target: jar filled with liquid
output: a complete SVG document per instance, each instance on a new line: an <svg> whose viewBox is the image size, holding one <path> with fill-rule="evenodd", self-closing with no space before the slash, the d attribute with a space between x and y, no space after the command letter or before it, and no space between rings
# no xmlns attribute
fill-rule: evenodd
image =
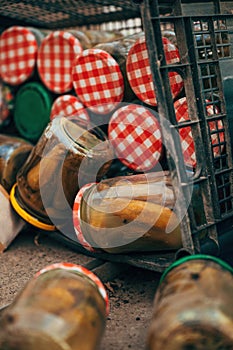
<svg viewBox="0 0 233 350"><path fill-rule="evenodd" d="M14 184L15 183L18 170L23 166L33 147L30 143L18 137L2 134L0 134L0 184L9 192Z"/></svg>
<svg viewBox="0 0 233 350"><path fill-rule="evenodd" d="M46 230L62 229L63 226L67 228L72 219L72 208L74 199L80 187L91 181L99 181L107 171L110 166L112 158L112 149L103 132L97 127L88 130L82 128L66 117L57 117L51 121L30 154L27 161L17 174L17 182L13 187L11 193L11 202L16 211L26 220L36 226Z"/></svg>
<svg viewBox="0 0 233 350"><path fill-rule="evenodd" d="M103 250L112 253L117 253L137 251L151 251L172 250L179 249L182 245L180 226L178 218L174 209L175 203L174 194L169 174L162 172L156 172L118 177L105 179L98 183L88 184L82 187L75 199L73 210L73 220L77 238L82 245L89 250Z"/></svg>
<svg viewBox="0 0 233 350"><path fill-rule="evenodd" d="M159 286L156 292L154 303L154 310L150 327L148 332L147 345L146 349L151 350L182 350L186 349L211 350L233 349L233 303L232 299L233 291L233 271L232 267L223 261L213 256L203 255L193 255L179 260L172 264L164 273L161 278Z"/></svg>
<svg viewBox="0 0 233 350"><path fill-rule="evenodd" d="M0 319L0 348L11 350L78 350L92 350L97 349L99 345L104 332L108 310L108 299L104 286L97 276L87 269L81 266L69 263L58 263L49 266L41 270L29 281L10 306L5 309Z"/></svg>

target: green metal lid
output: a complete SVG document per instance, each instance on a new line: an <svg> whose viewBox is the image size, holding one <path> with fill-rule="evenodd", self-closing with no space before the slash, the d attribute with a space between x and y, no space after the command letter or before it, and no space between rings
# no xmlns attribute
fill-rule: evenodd
<svg viewBox="0 0 233 350"><path fill-rule="evenodd" d="M51 95L43 85L39 83L35 82L30 82L21 87L18 91L16 95L15 107L14 114L14 119L15 125L21 135L27 139L31 141L37 141L46 127L50 120L50 113L52 105L52 99Z"/></svg>
<svg viewBox="0 0 233 350"><path fill-rule="evenodd" d="M229 271L233 274L233 268L227 263L221 259L214 256L212 256L204 254L197 254L193 255L189 255L179 259L173 263L165 270L160 279L160 283L162 283L162 282L170 271L174 268L186 262L193 260L210 260L218 264L225 269Z"/></svg>

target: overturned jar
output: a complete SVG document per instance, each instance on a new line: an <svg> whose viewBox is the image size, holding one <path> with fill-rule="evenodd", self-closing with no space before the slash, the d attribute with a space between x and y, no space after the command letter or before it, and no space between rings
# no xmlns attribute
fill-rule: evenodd
<svg viewBox="0 0 233 350"><path fill-rule="evenodd" d="M23 166L33 147L30 143L18 137L2 134L0 134L0 184L9 192L16 181L17 171Z"/></svg>
<svg viewBox="0 0 233 350"><path fill-rule="evenodd" d="M211 350L233 349L233 303L232 299L233 291L233 271L232 267L220 259L213 256L203 255L196 255L182 258L170 265L161 278L159 286L156 292L154 303L154 310L147 338L147 350L182 350L186 349Z"/></svg>
<svg viewBox="0 0 233 350"><path fill-rule="evenodd" d="M108 310L108 299L106 291L102 283L96 275L82 266L69 263L59 263L48 266L41 270L29 281L10 306L5 309L0 319L0 348L11 350L77 350L92 350L97 349L99 345L104 332Z"/></svg>
<svg viewBox="0 0 233 350"><path fill-rule="evenodd" d="M87 249L92 251L100 249L112 253L117 253L137 251L154 251L179 249L182 244L179 220L174 209L175 205L175 200L171 180L167 173L161 172L153 172L151 173L117 177L103 180L99 183L95 184L87 184L79 191L75 199L73 210L73 218L76 234L79 242Z"/></svg>
<svg viewBox="0 0 233 350"><path fill-rule="evenodd" d="M47 127L22 168L19 171L17 175L17 182L13 187L11 193L11 201L14 208L24 219L37 227L47 230L64 229L68 230L72 226L72 208L76 193L81 186L91 181L99 181L107 171L113 158L112 149L103 132L97 127L88 130L80 127L74 122L65 117L57 117Z"/></svg>

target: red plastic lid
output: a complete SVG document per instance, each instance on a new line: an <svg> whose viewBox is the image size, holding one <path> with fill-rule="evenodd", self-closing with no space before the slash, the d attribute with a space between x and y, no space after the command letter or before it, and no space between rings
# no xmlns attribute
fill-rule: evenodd
<svg viewBox="0 0 233 350"><path fill-rule="evenodd" d="M107 113L111 111L116 107L118 103L122 101L124 93L124 80L119 66L112 56L105 51L98 49L87 49L75 59L73 69L73 82L74 88L78 97L85 106L91 108L89 109L96 113Z"/></svg>
<svg viewBox="0 0 233 350"><path fill-rule="evenodd" d="M195 168L196 166L196 159L194 143L190 125L179 129L180 136L181 140L181 145L184 157L184 161L187 166ZM210 131L212 132L217 131L211 135L211 139L212 145L217 145L213 149L214 158L221 155L222 147L218 146L220 142L224 142L224 132L216 132L223 128L223 124L221 120L217 121L210 121L209 124ZM175 111L177 122L183 122L189 120L188 107L186 97L185 97L176 101L174 104ZM211 116L215 113L213 105L209 105L206 107L207 115Z"/></svg>
<svg viewBox="0 0 233 350"><path fill-rule="evenodd" d="M66 94L66 95L59 96L54 102L52 106L50 116L50 120L54 119L56 117L69 117L73 116L77 121L79 125L87 126L90 121L90 118L85 107L83 105L75 96Z"/></svg>
<svg viewBox="0 0 233 350"><path fill-rule="evenodd" d="M130 85L132 89L139 99L150 105L155 106L157 105L157 102L153 84L150 66L146 44L145 37L142 37L136 41L136 42L131 48L128 53L126 65L127 75ZM166 38L162 38L163 42L166 59L167 64L174 64L180 61L179 50ZM169 75L171 90L173 98L174 98L179 94L183 87L183 81L180 75L176 72L170 72Z"/></svg>
<svg viewBox="0 0 233 350"><path fill-rule="evenodd" d="M2 32L0 39L0 66L1 76L3 80L7 83L11 85L18 85L26 81L32 74L34 70L36 63L38 48L36 39L33 33L28 29L24 27L18 26L13 26Z"/></svg>
<svg viewBox="0 0 233 350"><path fill-rule="evenodd" d="M100 294L104 300L106 304L106 313L108 316L109 310L109 301L107 293L105 288L103 284L99 278L91 271L83 266L74 264L73 263L63 262L58 262L60 263L55 263L47 266L39 271L34 275L34 278L37 278L42 274L55 269L62 269L75 272L88 277L97 287Z"/></svg>
<svg viewBox="0 0 233 350"><path fill-rule="evenodd" d="M91 252L98 252L98 250L94 249L85 239L82 232L80 224L80 207L82 198L85 191L89 188L95 184L96 183L90 183L85 185L84 185L78 192L74 201L73 210L73 219L74 229L78 240L81 245L87 250Z"/></svg>
<svg viewBox="0 0 233 350"><path fill-rule="evenodd" d="M45 86L52 91L56 93L66 93L72 89L72 67L75 57L81 53L83 49L78 39L74 37L71 33L64 31L55 31L46 36L42 41L39 49L37 62L39 75Z"/></svg>
<svg viewBox="0 0 233 350"><path fill-rule="evenodd" d="M120 108L115 112L113 114L109 121L108 134L109 139L113 146L117 157L128 167L137 171L144 171L152 169L157 164L161 157L162 149L162 138L160 125L154 114L149 110L141 105L132 104Z"/></svg>

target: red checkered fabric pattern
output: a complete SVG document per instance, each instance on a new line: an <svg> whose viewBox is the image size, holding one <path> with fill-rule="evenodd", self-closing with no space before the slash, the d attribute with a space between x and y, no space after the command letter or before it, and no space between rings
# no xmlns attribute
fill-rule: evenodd
<svg viewBox="0 0 233 350"><path fill-rule="evenodd" d="M56 117L71 117L76 120L79 125L84 127L88 125L90 121L90 118L88 113L86 109L80 101L75 96L66 94L66 95L59 96L54 102L52 106L50 116L50 120L54 119Z"/></svg>
<svg viewBox="0 0 233 350"><path fill-rule="evenodd" d="M194 143L191 129L190 125L186 127L183 127L179 129L182 150L186 166L194 168L196 167L196 157ZM208 123L211 135L211 141L213 148L213 156L216 157L221 155L222 148L223 146L219 144L225 141L225 137L224 132L218 131L223 129L223 124L221 120L211 121ZM176 117L178 123L184 122L189 120L188 109L187 101L185 97L184 98L177 100L174 104L175 111ZM208 105L206 108L206 114L210 116L214 114L214 109L213 105Z"/></svg>
<svg viewBox="0 0 233 350"><path fill-rule="evenodd" d="M88 49L83 51L83 53L76 58L73 68L73 82L74 88L78 97L85 106L90 108L93 112L101 114L102 113L108 113L116 107L118 103L122 101L124 93L124 80L120 68L118 64L111 55L104 51L99 49Z"/></svg>
<svg viewBox="0 0 233 350"><path fill-rule="evenodd" d="M83 50L81 45L78 39L74 37L71 33L64 31L55 31L46 36L43 40L39 49L37 62L39 75L44 84L47 88L55 93L63 94L71 90L73 86L72 79L72 69L74 60Z"/></svg>
<svg viewBox="0 0 233 350"><path fill-rule="evenodd" d="M127 59L126 65L127 75L130 85L132 89L139 99L143 101L149 105L156 106L157 104L156 96L153 82L146 44L145 37L142 37L136 41L136 42L131 48L128 54ZM178 50L167 38L163 38L163 42L166 59L166 64L174 64L179 62L180 58ZM180 75L176 72L169 72L169 78L173 99L179 94L183 87L183 81Z"/></svg>
<svg viewBox="0 0 233 350"><path fill-rule="evenodd" d="M130 168L137 171L146 171L152 169L157 164L161 157L162 151L162 137L159 123L154 114L146 108L142 106L132 104L120 108L115 112L113 114L109 121L108 134L109 139L113 146L117 157L126 165Z"/></svg>
<svg viewBox="0 0 233 350"><path fill-rule="evenodd" d="M36 63L37 55L38 51L38 47L36 39L33 33L28 29L24 27L18 26L13 26L2 32L0 39L0 73L3 80L7 83L11 85L18 85L26 81L33 74Z"/></svg>
<svg viewBox="0 0 233 350"><path fill-rule="evenodd" d="M98 250L93 248L85 239L82 232L80 223L81 219L80 214L80 209L81 203L83 196L84 192L89 188L94 185L94 183L90 183L85 185L80 189L75 198L73 208L73 222L76 235L79 242L85 249L91 252L97 252Z"/></svg>

